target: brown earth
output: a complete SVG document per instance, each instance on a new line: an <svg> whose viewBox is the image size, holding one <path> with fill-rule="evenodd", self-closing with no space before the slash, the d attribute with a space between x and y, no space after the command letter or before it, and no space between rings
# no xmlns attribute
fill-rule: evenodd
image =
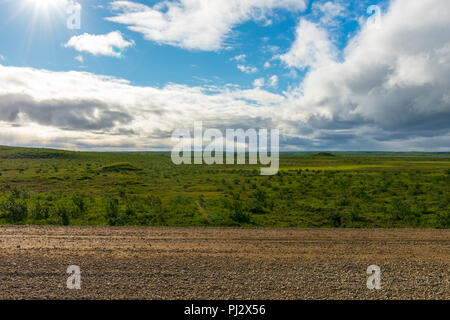
<svg viewBox="0 0 450 320"><path fill-rule="evenodd" d="M0 228L0 299L262 299L450 299L450 230L417 230L281 229L166 228L52 227L8 226ZM381 290L368 290L366 268L373 263L381 268ZM69 265L78 265L81 269L81 290L71 290L66 287L67 276L66 271Z"/></svg>

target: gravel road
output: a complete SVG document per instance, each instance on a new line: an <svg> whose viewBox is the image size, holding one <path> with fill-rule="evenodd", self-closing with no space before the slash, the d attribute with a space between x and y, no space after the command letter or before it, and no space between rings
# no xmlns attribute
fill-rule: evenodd
<svg viewBox="0 0 450 320"><path fill-rule="evenodd" d="M0 299L289 299L450 299L450 230L316 229L242 229L200 228L66 227L8 226L0 228ZM381 290L369 290L366 285L367 277L366 270L369 265L378 265L381 269ZM81 290L70 290L65 286L69 275L65 272L70 264L81 268Z"/></svg>

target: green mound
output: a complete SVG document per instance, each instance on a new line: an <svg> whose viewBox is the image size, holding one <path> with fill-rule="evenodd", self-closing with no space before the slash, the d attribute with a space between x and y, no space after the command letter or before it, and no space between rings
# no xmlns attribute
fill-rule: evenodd
<svg viewBox="0 0 450 320"><path fill-rule="evenodd" d="M335 155L331 153L327 152L317 152L313 154L315 155L313 156L321 156L330 157L334 157Z"/></svg>
<svg viewBox="0 0 450 320"><path fill-rule="evenodd" d="M123 162L119 163L116 163L102 167L101 170L103 172L115 172L134 171L138 171L142 169L140 169L127 162Z"/></svg>
<svg viewBox="0 0 450 320"><path fill-rule="evenodd" d="M30 148L16 147L0 146L0 158L5 159L55 159L53 158L60 159L65 159L74 157L76 153L72 151L56 150L58 149Z"/></svg>

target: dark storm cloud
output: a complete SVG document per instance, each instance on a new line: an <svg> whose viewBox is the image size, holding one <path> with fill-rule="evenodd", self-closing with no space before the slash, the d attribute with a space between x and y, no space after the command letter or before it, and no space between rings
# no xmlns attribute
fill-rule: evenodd
<svg viewBox="0 0 450 320"><path fill-rule="evenodd" d="M60 100L54 99L41 101L37 101L30 97L25 95L4 95L0 97L0 120L13 123L19 120L20 115L26 116L30 121L38 123L42 125L51 126L67 130L107 130L112 128L118 124L125 124L131 122L133 119L131 115L122 111L110 110L113 108L102 102L94 100Z"/></svg>

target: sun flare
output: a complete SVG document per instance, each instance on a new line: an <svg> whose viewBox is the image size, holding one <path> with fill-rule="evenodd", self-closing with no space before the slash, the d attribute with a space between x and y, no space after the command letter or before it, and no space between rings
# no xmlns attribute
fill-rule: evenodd
<svg viewBox="0 0 450 320"><path fill-rule="evenodd" d="M33 6L37 9L41 11L42 10L48 11L49 10L57 8L61 8L64 4L67 4L68 0L24 0L26 1L28 5L32 5Z"/></svg>

